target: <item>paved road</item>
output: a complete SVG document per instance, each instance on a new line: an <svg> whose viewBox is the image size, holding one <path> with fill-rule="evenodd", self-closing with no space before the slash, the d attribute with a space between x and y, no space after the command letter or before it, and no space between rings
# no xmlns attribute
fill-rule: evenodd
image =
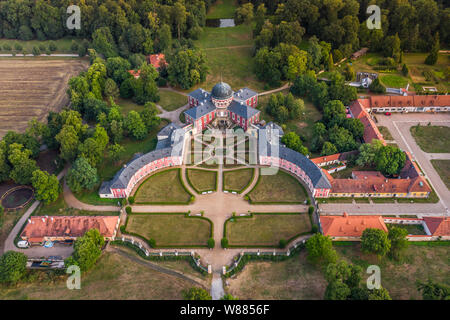
<svg viewBox="0 0 450 320"><path fill-rule="evenodd" d="M322 214L341 214L344 212L351 214L387 214L385 215L400 214L405 215L407 214L425 216L424 215L434 216L439 215L450 215L447 208L450 208L450 192L441 179L429 160L432 159L450 159L450 154L431 154L423 152L415 141L410 132L410 127L420 122L423 126L431 122L432 125L443 125L450 126L450 114L446 113L434 114L411 113L407 114L393 114L390 116L376 113L376 117L378 121L377 125L384 126L388 128L395 141L401 149L409 151L416 160L438 195L441 200L435 204L430 203L396 204L341 204L337 203L329 204L318 204Z"/></svg>

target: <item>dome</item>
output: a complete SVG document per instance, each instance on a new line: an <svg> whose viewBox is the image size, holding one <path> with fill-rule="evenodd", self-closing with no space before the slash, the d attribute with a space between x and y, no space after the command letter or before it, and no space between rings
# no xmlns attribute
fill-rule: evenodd
<svg viewBox="0 0 450 320"><path fill-rule="evenodd" d="M211 92L211 94L214 99L221 100L227 99L232 97L233 93L233 92L231 88L228 84L223 82L218 82L213 88Z"/></svg>

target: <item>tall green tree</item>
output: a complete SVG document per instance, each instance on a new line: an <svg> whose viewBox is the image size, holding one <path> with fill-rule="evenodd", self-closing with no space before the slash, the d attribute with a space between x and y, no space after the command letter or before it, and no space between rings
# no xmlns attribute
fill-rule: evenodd
<svg viewBox="0 0 450 320"><path fill-rule="evenodd" d="M6 251L0 258L0 282L10 284L15 284L25 275L26 271L27 256L20 252L10 251Z"/></svg>
<svg viewBox="0 0 450 320"><path fill-rule="evenodd" d="M385 256L389 251L391 247L391 243L386 232L380 229L368 228L363 231L361 238L361 248L363 252L369 253L373 253L380 257Z"/></svg>
<svg viewBox="0 0 450 320"><path fill-rule="evenodd" d="M52 203L57 200L61 191L61 187L57 178L55 175L50 175L47 171L35 170L32 175L31 181L32 185L35 190L36 199L41 201L46 204Z"/></svg>
<svg viewBox="0 0 450 320"><path fill-rule="evenodd" d="M82 157L78 157L75 161L72 166L67 173L66 180L69 187L73 192L79 192L83 190L83 189L92 190L98 182L97 168L91 166L87 160Z"/></svg>

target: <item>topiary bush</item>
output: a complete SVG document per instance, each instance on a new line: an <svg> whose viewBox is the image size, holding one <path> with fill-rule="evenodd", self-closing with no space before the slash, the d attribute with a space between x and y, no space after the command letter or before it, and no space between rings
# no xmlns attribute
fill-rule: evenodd
<svg viewBox="0 0 450 320"><path fill-rule="evenodd" d="M126 227L125 225L121 225L120 228L121 233L125 233L126 229L125 231Z"/></svg>
<svg viewBox="0 0 450 320"><path fill-rule="evenodd" d="M148 243L151 248L156 248L156 241L152 238L148 240Z"/></svg>
<svg viewBox="0 0 450 320"><path fill-rule="evenodd" d="M207 242L208 249L209 248L211 249L215 247L215 240L213 238L209 238Z"/></svg>
<svg viewBox="0 0 450 320"><path fill-rule="evenodd" d="M311 206L308 208L308 212L310 215L314 213L314 208L315 207Z"/></svg>
<svg viewBox="0 0 450 320"><path fill-rule="evenodd" d="M229 244L228 239L226 238L222 238L221 241L221 247L225 249L226 248L228 248Z"/></svg>
<svg viewBox="0 0 450 320"><path fill-rule="evenodd" d="M287 240L283 239L280 239L279 244L279 248L283 249L285 248L287 244Z"/></svg>
<svg viewBox="0 0 450 320"><path fill-rule="evenodd" d="M134 196L130 196L128 199L129 204L134 204L135 202L135 197Z"/></svg>
<svg viewBox="0 0 450 320"><path fill-rule="evenodd" d="M126 212L127 214L131 214L132 212L132 208L128 206L126 208Z"/></svg>

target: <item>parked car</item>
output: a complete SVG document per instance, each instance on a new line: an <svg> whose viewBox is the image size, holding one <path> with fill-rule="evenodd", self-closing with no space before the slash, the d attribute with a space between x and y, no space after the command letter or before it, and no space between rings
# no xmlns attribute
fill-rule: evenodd
<svg viewBox="0 0 450 320"><path fill-rule="evenodd" d="M29 245L28 241L22 240L17 242L17 246L20 248L28 248L29 246Z"/></svg>
<svg viewBox="0 0 450 320"><path fill-rule="evenodd" d="M391 113L389 112L385 112L386 117L387 116L391 116Z"/></svg>

